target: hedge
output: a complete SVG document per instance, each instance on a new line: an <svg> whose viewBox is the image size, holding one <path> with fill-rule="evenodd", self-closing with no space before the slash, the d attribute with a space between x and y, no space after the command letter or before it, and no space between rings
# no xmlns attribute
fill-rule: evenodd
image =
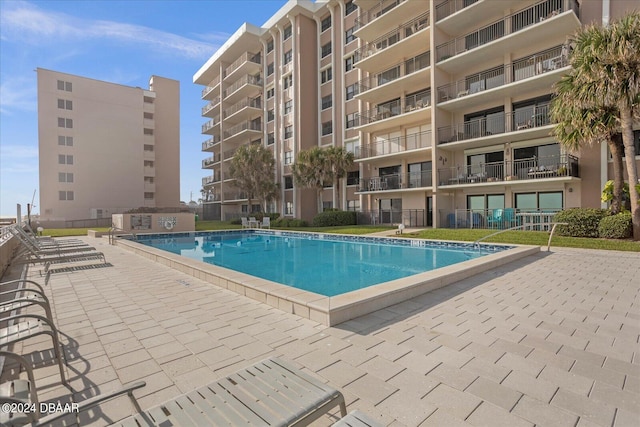
<svg viewBox="0 0 640 427"><path fill-rule="evenodd" d="M604 209L582 208L572 208L557 213L554 217L554 222L565 222L569 225L558 226L558 234L561 235L575 237L599 237L599 225L601 220L605 217L609 215L609 211Z"/></svg>
<svg viewBox="0 0 640 427"><path fill-rule="evenodd" d="M272 226L279 227L297 227L295 228L303 227L307 227L308 225L309 224L305 221L300 219L282 217L278 218L273 222L272 221Z"/></svg>
<svg viewBox="0 0 640 427"><path fill-rule="evenodd" d="M356 211L339 211L327 210L317 215L313 220L312 224L316 227L339 226L356 225Z"/></svg>
<svg viewBox="0 0 640 427"><path fill-rule="evenodd" d="M622 212L618 214L602 218L598 227L599 236L603 238L620 239L625 239L632 236L632 217L630 212Z"/></svg>

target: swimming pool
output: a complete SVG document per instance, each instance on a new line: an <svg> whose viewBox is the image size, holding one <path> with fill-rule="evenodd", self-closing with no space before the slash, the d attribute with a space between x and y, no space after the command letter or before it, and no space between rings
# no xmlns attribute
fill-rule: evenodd
<svg viewBox="0 0 640 427"><path fill-rule="evenodd" d="M345 238L321 234L282 233L253 230L243 231L200 233L193 235L164 237L152 236L140 236L140 243L183 256L326 296L335 296L381 283L421 273L483 256L498 251L509 249L505 246L492 246L473 249L469 244L427 245L422 241L402 239Z"/></svg>
<svg viewBox="0 0 640 427"><path fill-rule="evenodd" d="M389 237L378 237L280 231L250 230L245 242L238 238L243 230L231 230L219 232L200 232L139 235L134 240L116 239L115 244L141 256L196 278L287 312L330 326L394 305L434 290L538 252L541 247L529 246L480 245L480 251L469 243L424 240ZM397 246L401 251L412 247L422 249L418 262L434 261L438 268L428 271L416 272L405 266L409 257L402 255L399 268L405 276L349 291L342 291L332 296L283 284L284 280L265 279L254 272L250 274L219 265L205 263L204 258L228 259L234 251L247 251L248 258L242 263L255 265L276 264L283 275L292 268L303 266L315 269L302 276L304 282L331 282L324 271L344 269L347 279L352 276L348 267L361 259L359 276L376 277L380 280L387 280L390 276L379 276L370 255L375 254L383 258ZM303 245L315 243L314 249L303 255L274 256L276 247ZM467 260L441 267L441 254L456 248ZM316 270L322 259L331 259L334 252L345 252L331 266ZM176 284L176 292L183 292L190 285L179 279ZM317 248L329 242L328 249L321 251ZM339 251L337 242L348 243ZM335 289L329 287L322 292L335 293ZM173 252L158 248L173 246ZM197 251L208 255L200 260ZM159 247L145 244L155 240ZM427 251L434 248L441 249L435 252Z"/></svg>

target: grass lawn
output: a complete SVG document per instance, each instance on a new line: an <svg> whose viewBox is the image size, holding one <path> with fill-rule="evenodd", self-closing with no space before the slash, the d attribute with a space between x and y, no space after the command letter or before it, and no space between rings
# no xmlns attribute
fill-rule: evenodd
<svg viewBox="0 0 640 427"><path fill-rule="evenodd" d="M590 238L577 238L554 235L551 246L560 247L566 247L640 252L640 243L629 240L621 240ZM473 229L426 229L420 232L410 233L405 232L402 237L440 240L467 241L471 242L495 232L495 230ZM533 231L508 231L482 241L484 242L546 246L548 241L549 233ZM387 231L389 236L395 236L395 228L391 227L362 225L362 226L310 227L283 228L283 230L319 232L345 234L366 234ZM217 221L198 221L196 225L196 231L239 229L240 225ZM56 237L87 235L87 228L75 228L73 229L49 229L44 231L44 235ZM92 229L106 232L110 228L90 228Z"/></svg>

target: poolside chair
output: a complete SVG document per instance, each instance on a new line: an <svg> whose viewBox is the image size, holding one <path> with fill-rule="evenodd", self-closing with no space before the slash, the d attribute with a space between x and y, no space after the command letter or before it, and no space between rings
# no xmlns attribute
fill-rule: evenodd
<svg viewBox="0 0 640 427"><path fill-rule="evenodd" d="M259 224L259 223L255 217L249 217L248 222L249 227L252 228L258 228Z"/></svg>
<svg viewBox="0 0 640 427"><path fill-rule="evenodd" d="M352 412L351 412L345 417L344 417L332 425L332 427L383 427L383 424L377 422L365 414L357 410Z"/></svg>
<svg viewBox="0 0 640 427"><path fill-rule="evenodd" d="M35 239L19 227L11 227L10 231L22 244L31 248L36 251L39 251L43 253L56 253L58 254L63 253L74 252L91 251L96 249L83 242L70 244L61 244L57 242L45 243Z"/></svg>
<svg viewBox="0 0 640 427"><path fill-rule="evenodd" d="M29 280L14 280L0 283L0 315L31 306L41 306L44 310L48 320L53 321L49 300L44 293L43 287L36 282ZM7 289L15 286L19 286L12 289Z"/></svg>
<svg viewBox="0 0 640 427"><path fill-rule="evenodd" d="M503 228L503 209L493 209L490 213L487 218L487 222L489 226L489 228L496 228L500 229Z"/></svg>
<svg viewBox="0 0 640 427"><path fill-rule="evenodd" d="M55 250L54 251L38 250L28 243L23 242L23 248L15 257L14 264L28 264L43 263L45 272L48 271L51 264L66 262L72 262L94 260L102 260L106 265L106 259L103 253L98 251L90 250L63 252Z"/></svg>
<svg viewBox="0 0 640 427"><path fill-rule="evenodd" d="M270 230L270 217L268 216L264 216L261 222L260 227L263 228L269 228Z"/></svg>
<svg viewBox="0 0 640 427"><path fill-rule="evenodd" d="M0 329L0 348L31 338L41 335L49 335L53 343L53 350L58 363L62 383L66 383L64 372L61 349L61 344L58 337L58 332L51 320L43 316L31 314L19 314L0 319L1 322L9 325Z"/></svg>
<svg viewBox="0 0 640 427"><path fill-rule="evenodd" d="M249 223L247 217L241 217L242 228L249 228Z"/></svg>
<svg viewBox="0 0 640 427"><path fill-rule="evenodd" d="M342 417L346 416L346 407L343 394L278 358L270 358L246 368L199 389L190 392L175 399L120 421L113 425L126 426L227 426L252 425L269 426L298 426L307 425L318 419L339 404Z"/></svg>
<svg viewBox="0 0 640 427"><path fill-rule="evenodd" d="M515 208L505 208L503 212L503 222L507 228L511 228L516 226L520 224L518 224L518 220L516 216L516 212Z"/></svg>
<svg viewBox="0 0 640 427"><path fill-rule="evenodd" d="M49 237L45 238L38 238L32 233L30 234L21 227L15 225L9 230L22 241L26 241L41 249L48 248L78 247L90 247L88 244L78 239L55 240Z"/></svg>

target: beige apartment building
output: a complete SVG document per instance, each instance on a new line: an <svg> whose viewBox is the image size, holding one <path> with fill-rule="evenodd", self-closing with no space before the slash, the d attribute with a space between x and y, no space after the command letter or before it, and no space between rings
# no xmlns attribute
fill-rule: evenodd
<svg viewBox="0 0 640 427"><path fill-rule="evenodd" d="M149 89L130 87L59 72L38 68L38 125L39 143L40 221L49 224L82 219L110 218L111 214L141 207L178 207L180 195L180 175L179 148L180 144L179 81L156 76L150 78Z"/></svg>
<svg viewBox="0 0 640 427"><path fill-rule="evenodd" d="M487 226L494 209L544 213L572 207L601 207L600 191L611 175L611 165L605 144L570 153L553 138L548 109L554 85L568 69L569 35L586 23L605 23L638 7L634 0L357 0L289 1L261 27L245 24L194 74L194 83L204 86L202 115L208 119L201 131L208 136L201 149L209 155L201 166L212 172L202 180L208 198L206 214L213 219L231 219L252 209L228 175L228 162L241 144L260 143L272 149L276 160L275 176L281 187L280 197L270 209L285 215L310 220L316 213L315 190L297 189L291 175L291 165L300 151L316 146L343 146L354 153L357 162L343 183L339 206L360 212L358 221L416 226ZM324 208L337 206L336 191L328 186L323 193ZM640 154L640 130L634 134Z"/></svg>

